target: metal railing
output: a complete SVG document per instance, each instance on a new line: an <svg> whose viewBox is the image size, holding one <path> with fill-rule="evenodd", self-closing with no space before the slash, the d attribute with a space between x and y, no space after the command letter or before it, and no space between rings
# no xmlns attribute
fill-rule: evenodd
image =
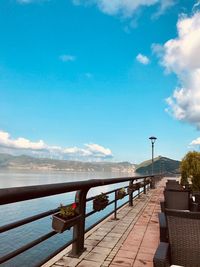
<svg viewBox="0 0 200 267"><path fill-rule="evenodd" d="M35 266L40 266L46 262L72 243L72 248L71 255L76 257L84 251L84 235L99 223L109 216L114 213L114 219L117 219L117 210L126 204L133 205L133 199L137 197L142 193L146 194L146 189L150 188L150 184L152 185L162 177L159 175L147 176L143 176L119 178L87 180L88 181L55 184L34 186L20 187L0 189L0 205L2 205L49 196L65 193L76 191L75 199L75 203L77 203L78 214L81 215L78 221L73 227L73 238L63 246L59 248L48 256ZM129 186L123 187L123 188L127 188L134 183L138 184L137 194L133 196L133 192L126 193L129 197L128 201L117 207L117 192L121 187L104 193L107 195L114 193L114 200L110 201L108 205L114 204L114 209L108 214L86 229L85 226L85 219L95 213L95 210L86 213L86 203L94 200L96 196L87 198L87 194L90 189L98 186L102 186L121 183L124 182L129 182ZM5 262L28 250L37 245L57 234L57 232L53 230L46 234L7 254L0 258L0 264ZM61 208L56 208L48 211L7 224L0 227L0 233L2 233L51 215L59 211Z"/></svg>

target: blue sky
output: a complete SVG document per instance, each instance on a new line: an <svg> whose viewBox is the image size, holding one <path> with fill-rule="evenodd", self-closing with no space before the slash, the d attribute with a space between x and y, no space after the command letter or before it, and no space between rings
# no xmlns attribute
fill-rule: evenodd
<svg viewBox="0 0 200 267"><path fill-rule="evenodd" d="M67 159L129 161L137 163L151 157L151 148L148 137L154 135L158 138L154 153L180 160L188 150L199 148L200 106L199 80L200 62L198 52L200 45L200 17L198 1L178 0L148 0L144 1L96 0L59 0L1 0L0 5L0 151L16 154L27 154Z"/></svg>

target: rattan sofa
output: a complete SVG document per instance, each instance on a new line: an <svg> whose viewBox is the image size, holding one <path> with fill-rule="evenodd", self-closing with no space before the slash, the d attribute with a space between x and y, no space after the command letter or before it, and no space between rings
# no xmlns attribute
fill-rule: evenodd
<svg viewBox="0 0 200 267"><path fill-rule="evenodd" d="M154 261L154 267L167 267L173 264L182 266L187 267L200 267L200 212L195 212L171 210L166 209L165 213L167 219L169 239L168 243L164 242L161 242L158 247L154 256L153 263Z"/></svg>

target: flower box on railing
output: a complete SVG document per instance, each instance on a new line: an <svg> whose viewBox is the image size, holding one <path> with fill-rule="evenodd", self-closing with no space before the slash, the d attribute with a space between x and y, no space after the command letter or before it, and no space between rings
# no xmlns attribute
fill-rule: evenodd
<svg viewBox="0 0 200 267"><path fill-rule="evenodd" d="M147 178L146 180L145 178L145 185L146 185L150 184L151 180L151 178Z"/></svg>
<svg viewBox="0 0 200 267"><path fill-rule="evenodd" d="M140 182L139 185L140 187L138 188L144 187L145 182L144 184L144 182Z"/></svg>
<svg viewBox="0 0 200 267"><path fill-rule="evenodd" d="M151 177L150 182L150 189L155 189L155 179L152 179Z"/></svg>
<svg viewBox="0 0 200 267"><path fill-rule="evenodd" d="M96 196L94 200L93 201L93 209L96 211L100 211L104 209L105 209L109 202L109 199L107 195L103 193L99 194L101 195Z"/></svg>
<svg viewBox="0 0 200 267"><path fill-rule="evenodd" d="M63 206L61 205L60 211L57 213L53 214L52 219L52 227L56 232L61 233L62 233L67 230L71 230L69 229L76 224L80 218L81 216L80 214L79 216L76 210L77 206L75 203L69 206Z"/></svg>
<svg viewBox="0 0 200 267"><path fill-rule="evenodd" d="M139 189L139 183L137 183L135 184L129 185L128 190L129 195L130 194Z"/></svg>
<svg viewBox="0 0 200 267"><path fill-rule="evenodd" d="M120 188L122 189L117 190L116 195L117 199L123 199L126 195L126 193L125 188Z"/></svg>

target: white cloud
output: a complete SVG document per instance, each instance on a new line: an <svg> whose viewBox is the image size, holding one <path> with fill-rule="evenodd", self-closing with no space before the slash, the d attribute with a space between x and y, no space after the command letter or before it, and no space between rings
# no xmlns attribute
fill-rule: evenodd
<svg viewBox="0 0 200 267"><path fill-rule="evenodd" d="M125 17L132 17L136 11L142 7L147 7L155 5L158 5L158 13L163 14L165 10L174 4L175 0L72 0L75 5L81 5L81 4L86 6L91 5L97 5L97 6L102 12L107 14L110 15L119 15Z"/></svg>
<svg viewBox="0 0 200 267"><path fill-rule="evenodd" d="M175 0L164 0L160 2L160 6L157 11L153 16L153 18L157 18L164 14L166 11L166 10L175 5Z"/></svg>
<svg viewBox="0 0 200 267"><path fill-rule="evenodd" d="M141 63L142 64L146 65L150 63L150 61L148 57L142 54L138 54L136 57L137 61Z"/></svg>
<svg viewBox="0 0 200 267"><path fill-rule="evenodd" d="M158 53L161 59L161 63L165 68L169 72L175 73L178 79L180 86L176 88L171 96L167 100L168 106L169 106L168 110L173 116L179 120L183 121L188 122L194 125L198 128L200 128L200 55L199 51L200 47L200 12L197 12L190 17L184 16L180 17L177 24L177 37L168 41L162 46L154 46L153 50Z"/></svg>
<svg viewBox="0 0 200 267"><path fill-rule="evenodd" d="M198 145L199 147L200 143L200 137L197 138L190 143L191 146L197 146Z"/></svg>
<svg viewBox="0 0 200 267"><path fill-rule="evenodd" d="M10 134L4 131L0 131L0 151L5 153L22 154L35 155L45 157L50 157L67 159L86 160L90 161L93 160L97 160L111 158L113 157L111 150L100 145L96 144L85 144L83 148L73 147L63 148L59 146L52 146L47 144L41 140L34 142L22 137L16 138L17 139L11 138Z"/></svg>
<svg viewBox="0 0 200 267"><path fill-rule="evenodd" d="M85 144L86 147L89 152L90 152L97 157L101 157L104 156L108 157L112 157L112 153L110 149L108 148L106 148L97 144Z"/></svg>
<svg viewBox="0 0 200 267"><path fill-rule="evenodd" d="M72 55L68 55L64 54L64 55L59 56L59 59L64 62L73 61L77 60L76 59L76 57Z"/></svg>
<svg viewBox="0 0 200 267"><path fill-rule="evenodd" d="M7 147L15 149L21 149L38 150L42 150L47 149L47 145L41 140L40 140L37 142L31 142L30 140L20 137L16 139L11 139L10 134L6 132L2 131L0 131L0 146Z"/></svg>

